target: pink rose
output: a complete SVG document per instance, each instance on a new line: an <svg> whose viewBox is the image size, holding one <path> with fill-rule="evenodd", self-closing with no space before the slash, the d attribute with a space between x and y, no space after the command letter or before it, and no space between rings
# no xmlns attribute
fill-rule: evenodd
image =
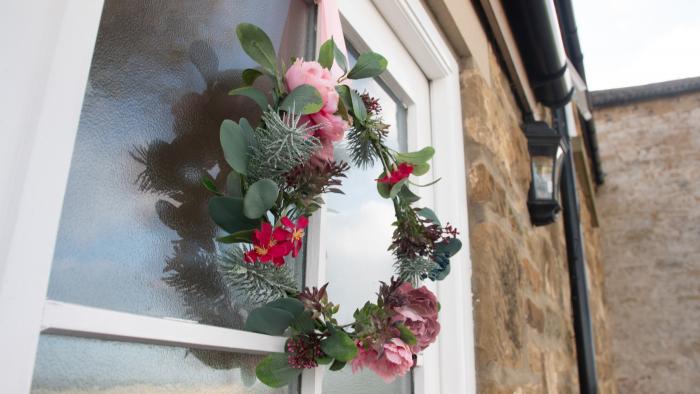
<svg viewBox="0 0 700 394"><path fill-rule="evenodd" d="M333 144L343 139L345 130L349 128L349 124L336 114L338 107L339 96L335 89L336 84L329 70L322 68L318 62L305 62L298 58L287 71L285 75L287 87L289 91L303 84L311 85L319 91L323 101L323 106L319 112L301 117L300 124L308 123L310 126L319 125L313 135L319 139L323 147L314 157L312 162L333 161Z"/></svg>
<svg viewBox="0 0 700 394"><path fill-rule="evenodd" d="M339 96L335 89L336 84L329 70L322 67L318 62L312 61L306 62L298 57L285 74L287 88L290 92L297 87L304 84L310 85L318 90L322 98L323 102L322 112L333 114L337 111Z"/></svg>
<svg viewBox="0 0 700 394"><path fill-rule="evenodd" d="M383 351L381 355L373 349L365 349L359 345L359 355L352 361L352 371L355 373L365 367L369 368L379 376L387 383L391 383L396 377L405 375L413 365L412 353L408 345L398 338L394 338L383 345Z"/></svg>
<svg viewBox="0 0 700 394"><path fill-rule="evenodd" d="M414 289L410 283L405 282L396 290L396 294L404 297L406 301L403 306L392 308L396 314L392 320L403 322L416 337L416 345L411 346L411 350L416 354L427 347L435 341L440 331L440 325L438 321L438 304L436 296L424 286Z"/></svg>

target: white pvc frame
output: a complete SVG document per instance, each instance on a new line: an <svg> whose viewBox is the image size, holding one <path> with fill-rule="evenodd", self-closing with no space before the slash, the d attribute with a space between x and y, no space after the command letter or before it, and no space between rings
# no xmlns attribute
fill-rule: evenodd
<svg viewBox="0 0 700 394"><path fill-rule="evenodd" d="M0 376L4 393L29 393L40 332L249 353L269 352L282 349L284 339L237 330L201 325L195 322L143 316L46 300L46 293L73 147L95 41L103 4L102 0L57 0L41 14L60 20L44 29L54 38L35 50L52 53L49 64L41 75L19 75L5 88L10 91L23 89L22 81L31 78L44 78L46 82L33 93L41 99L32 112L27 111L34 129L15 129L3 130L19 141L23 135L34 136L16 147L27 162L12 193L19 193L6 208L16 213L13 221L0 223L3 234L8 234L6 258L0 264ZM402 45L394 50L407 50L429 82L429 103L431 117L427 120L432 133L409 134L409 148L432 143L438 153L433 161L433 176L443 178L427 201L432 200L439 215L450 219L462 232L463 251L452 261L452 271L448 278L434 286L443 305L440 315L442 330L438 343L427 351L415 376L416 393L474 393L475 389L469 250L461 111L457 61L419 0L371 0L341 0L341 13L350 30L361 31L369 21L360 9L382 17ZM322 284L325 273L323 232L309 235L309 243L317 246L309 249L307 258L320 264L307 266L306 279L308 284ZM301 391L305 394L321 392L321 368L304 372ZM13 16L31 17L33 13L32 2L15 6L0 21L9 23ZM369 45L388 38L373 33L361 36ZM10 26L31 26L28 20L20 20ZM409 106L409 122L422 123L421 119L413 117ZM312 219L323 227L323 215ZM5 188L3 198L11 193Z"/></svg>

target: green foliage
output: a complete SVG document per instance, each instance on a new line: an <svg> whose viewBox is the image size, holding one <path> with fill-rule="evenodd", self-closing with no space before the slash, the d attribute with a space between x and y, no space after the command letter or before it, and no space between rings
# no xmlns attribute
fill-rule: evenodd
<svg viewBox="0 0 700 394"><path fill-rule="evenodd" d="M254 87L250 86L242 86L244 87L237 88L230 91L228 95L236 96L238 95L247 97L251 99L263 110L267 109L269 105L267 98L264 93L260 90Z"/></svg>
<svg viewBox="0 0 700 394"><path fill-rule="evenodd" d="M332 371L339 371L343 369L345 367L346 363L347 362L340 361L336 359L333 362L329 369Z"/></svg>
<svg viewBox="0 0 700 394"><path fill-rule="evenodd" d="M416 176L420 176L426 174L430 169L430 165L427 163L420 163L418 164L414 164L413 166L413 170L412 174Z"/></svg>
<svg viewBox="0 0 700 394"><path fill-rule="evenodd" d="M409 345L415 345L417 342L416 336L411 332L409 328L402 323L401 323L397 325L397 327L400 333L400 339L404 342Z"/></svg>
<svg viewBox="0 0 700 394"><path fill-rule="evenodd" d="M318 112L323 107L323 100L318 90L312 86L307 84L304 84L297 87L286 96L280 105L279 109L289 113L294 113L302 115L312 114Z"/></svg>
<svg viewBox="0 0 700 394"><path fill-rule="evenodd" d="M419 257L414 259L398 259L394 264L395 271L398 277L403 281L411 283L415 287L432 272L435 270L440 268L435 262L427 258Z"/></svg>
<svg viewBox="0 0 700 394"><path fill-rule="evenodd" d="M218 267L221 274L228 287L235 292L237 296L247 303L252 304L259 304L272 301L287 296L287 294L297 292L297 284L295 280L293 271L288 267L284 266L278 268L271 264L256 263L248 263L243 261L244 249L240 246L235 246L222 253L218 261Z"/></svg>
<svg viewBox="0 0 700 394"><path fill-rule="evenodd" d="M395 154L396 158L398 162L404 162L409 163L415 165L420 165L425 163L431 159L434 155L435 151L433 147L429 146L415 152L400 152Z"/></svg>
<svg viewBox="0 0 700 394"><path fill-rule="evenodd" d="M288 356L283 353L274 353L265 357L256 367L256 375L259 380L266 385L273 388L277 388L285 386L296 380L303 370L301 369L290 367L288 363Z"/></svg>
<svg viewBox="0 0 700 394"><path fill-rule="evenodd" d="M226 244L239 243L252 243L252 235L254 230L252 229L250 230L244 230L240 231L224 236L216 238L217 242Z"/></svg>
<svg viewBox="0 0 700 394"><path fill-rule="evenodd" d="M243 212L246 217L250 219L257 219L263 217L267 211L275 205L279 194L279 188L275 182L269 179L261 179L252 184L247 191L243 199Z"/></svg>
<svg viewBox="0 0 700 394"><path fill-rule="evenodd" d="M264 112L262 117L265 127L256 129L256 136L257 144L251 147L251 157L249 165L249 178L254 181L261 179L268 178L275 180L278 184L282 184L282 177L294 168L306 162L321 146L317 138L310 136L317 127L298 124L300 115L290 114L282 119L276 111L269 110Z"/></svg>
<svg viewBox="0 0 700 394"><path fill-rule="evenodd" d="M293 314L285 310L267 306L263 306L252 310L249 314L245 324L245 329L248 331L277 336L282 335L289 326L291 322L294 318Z"/></svg>
<svg viewBox="0 0 700 394"><path fill-rule="evenodd" d="M406 178L392 185L389 194L389 198L395 198L400 192L404 186L408 182L408 178Z"/></svg>
<svg viewBox="0 0 700 394"><path fill-rule="evenodd" d="M425 219L429 220L430 221L435 224L440 225L440 221L435 213L432 209L425 207L417 211L417 214Z"/></svg>
<svg viewBox="0 0 700 394"><path fill-rule="evenodd" d="M245 69L242 73L242 78L245 85L249 86L253 84L257 78L263 75L264 74L260 71L256 69Z"/></svg>
<svg viewBox="0 0 700 394"><path fill-rule="evenodd" d="M381 74L387 68L388 62L383 56L372 52L368 52L362 54L359 56L355 65L348 74L348 79L359 79L375 77Z"/></svg>
<svg viewBox="0 0 700 394"><path fill-rule="evenodd" d="M436 254L443 255L447 257L452 257L459 252L462 246L461 241L457 238L449 239L449 243L444 241L436 244Z"/></svg>
<svg viewBox="0 0 700 394"><path fill-rule="evenodd" d="M248 159L248 151L250 138L241 126L232 120L227 119L222 122L220 129L220 141L224 154L225 159L230 166L239 173L243 175L247 175Z"/></svg>
<svg viewBox="0 0 700 394"><path fill-rule="evenodd" d="M254 25L246 23L240 23L236 29L236 33L243 50L255 61L271 74L276 75L276 57L273 45L270 39L264 31L258 27Z"/></svg>
<svg viewBox="0 0 700 394"><path fill-rule="evenodd" d="M212 179L208 177L204 177L201 182L204 187L211 192L215 194L220 196L223 195L218 189Z"/></svg>
<svg viewBox="0 0 700 394"><path fill-rule="evenodd" d="M368 113L367 115L367 110L363 101L361 97L357 91L353 89L350 89L350 93L351 107L353 111L354 117L361 122L359 123L364 123L367 119Z"/></svg>
<svg viewBox="0 0 700 394"><path fill-rule="evenodd" d="M342 362L346 362L351 360L358 354L358 349L351 337L341 329L329 326L330 335L321 342L321 348L325 354Z"/></svg>
<svg viewBox="0 0 700 394"><path fill-rule="evenodd" d="M229 196L232 197L242 198L243 196L241 181L240 175L234 171L232 171L227 175L226 184L226 191Z"/></svg>
<svg viewBox="0 0 700 394"><path fill-rule="evenodd" d="M318 63L323 67L330 70L333 64L334 60L335 48L335 44L332 37L322 44L319 50Z"/></svg>
<svg viewBox="0 0 700 394"><path fill-rule="evenodd" d="M259 220L253 220L246 217L243 213L243 200L239 198L216 196L210 199L208 205L208 210L211 217L217 225L229 233L235 233L240 231L253 229L258 227L260 223Z"/></svg>
<svg viewBox="0 0 700 394"><path fill-rule="evenodd" d="M399 191L398 197L404 201L410 204L417 202L420 198L419 196L413 193L410 189L408 185L404 185L400 192Z"/></svg>

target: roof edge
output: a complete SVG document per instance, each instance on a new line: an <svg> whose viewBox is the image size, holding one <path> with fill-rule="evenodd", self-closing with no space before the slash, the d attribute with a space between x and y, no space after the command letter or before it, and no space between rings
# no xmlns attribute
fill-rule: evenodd
<svg viewBox="0 0 700 394"><path fill-rule="evenodd" d="M700 91L700 77L687 78L635 86L595 91L590 91L591 100L594 108L603 108L612 106L621 105L667 97L671 97L694 92Z"/></svg>

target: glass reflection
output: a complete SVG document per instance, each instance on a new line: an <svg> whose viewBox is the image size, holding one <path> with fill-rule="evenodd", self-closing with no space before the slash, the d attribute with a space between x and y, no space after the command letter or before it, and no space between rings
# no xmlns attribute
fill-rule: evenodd
<svg viewBox="0 0 700 394"><path fill-rule="evenodd" d="M138 393L148 394L173 393L215 394L234 393L296 393L296 388L272 389L255 380L255 366L262 356L149 345L47 335L41 335L39 344L31 392L35 394L85 394L90 393L115 394Z"/></svg>
<svg viewBox="0 0 700 394"><path fill-rule="evenodd" d="M375 300L380 281L388 281L394 273L392 255L387 249L390 244L393 231L394 211L391 201L378 196L375 181L382 171L381 163L376 163L373 167L365 169L352 166L343 182L344 195L324 195L328 207L327 228L327 274L329 297L341 306L337 319L342 323L352 322L354 311L368 300ZM392 384L387 384L369 370L353 375L349 365L341 372L325 373L323 393L411 393L411 374L397 378ZM380 101L385 122L392 126L385 142L393 149L405 150L406 141L405 118L405 109L381 84L373 80L353 81L353 88L368 92ZM339 144L334 151L336 160L350 161L345 144ZM350 63L354 63L354 58L350 55Z"/></svg>
<svg viewBox="0 0 700 394"><path fill-rule="evenodd" d="M83 107L58 236L48 294L51 299L141 314L195 320L202 323L237 328L243 327L247 306L240 304L224 285L214 263L216 246L212 239L217 231L207 214L206 204L210 194L199 184L204 175L211 176L223 189L224 162L219 145L219 125L224 118L238 120L242 115L254 122L259 118L259 109L245 98L228 96L228 90L241 85L241 70L256 66L243 52L235 38L235 26L242 21L256 23L268 32L283 59L303 53L306 45L307 5L303 0L283 0L272 2L251 2L243 0L165 1L107 0L104 7Z"/></svg>

